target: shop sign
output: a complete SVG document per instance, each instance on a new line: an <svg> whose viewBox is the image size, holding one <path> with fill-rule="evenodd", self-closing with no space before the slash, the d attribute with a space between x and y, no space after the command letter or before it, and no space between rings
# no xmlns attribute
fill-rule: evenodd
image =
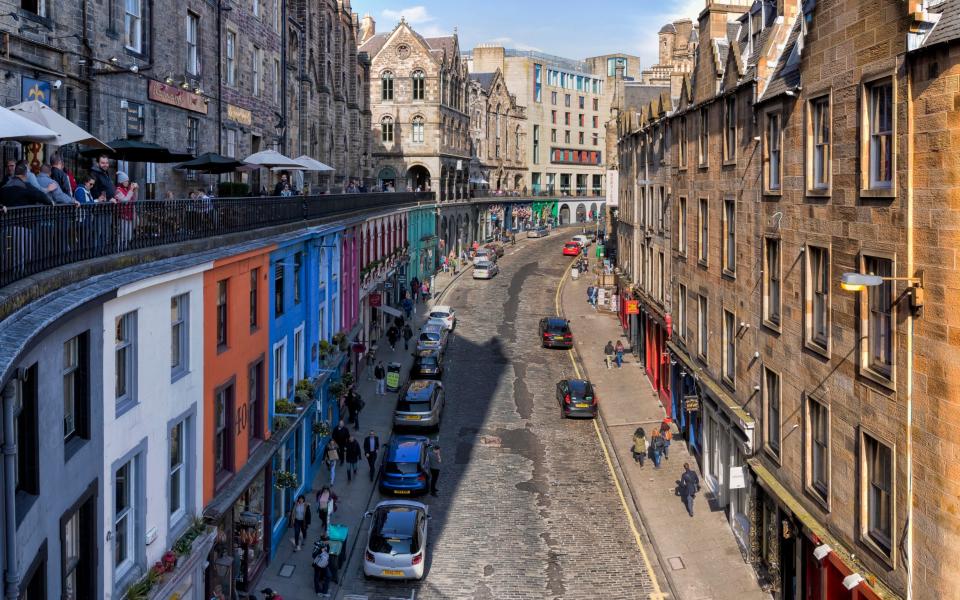
<svg viewBox="0 0 960 600"><path fill-rule="evenodd" d="M743 489L746 487L745 468L744 466L734 466L729 468L729 489Z"/></svg>
<svg viewBox="0 0 960 600"><path fill-rule="evenodd" d="M189 90L185 90L177 86L167 85L159 81L151 80L148 87L148 96L150 100L157 102L174 106L206 115L208 111L207 105L202 97Z"/></svg>
<svg viewBox="0 0 960 600"><path fill-rule="evenodd" d="M369 305L372 307L377 307L381 306L382 300L380 293L376 292L377 293L370 293L368 297Z"/></svg>
<svg viewBox="0 0 960 600"><path fill-rule="evenodd" d="M51 88L51 83L23 76L21 79L21 101L31 101L35 100L50 106Z"/></svg>
<svg viewBox="0 0 960 600"><path fill-rule="evenodd" d="M639 300L626 300L626 305L625 314L630 315L638 315L640 311L639 310Z"/></svg>
<svg viewBox="0 0 960 600"><path fill-rule="evenodd" d="M248 110L231 104L227 104L227 118L239 124L249 126L252 124L252 113Z"/></svg>
<svg viewBox="0 0 960 600"><path fill-rule="evenodd" d="M384 289L387 290L392 290L394 286L392 281L387 281L385 282L384 283Z"/></svg>
<svg viewBox="0 0 960 600"><path fill-rule="evenodd" d="M145 133L144 118L144 106L140 103L127 101L125 114L126 130L128 136L143 136Z"/></svg>
<svg viewBox="0 0 960 600"><path fill-rule="evenodd" d="M690 396L685 396L684 398L685 408L687 412L695 412L699 411L699 406L700 404L698 396L694 395Z"/></svg>

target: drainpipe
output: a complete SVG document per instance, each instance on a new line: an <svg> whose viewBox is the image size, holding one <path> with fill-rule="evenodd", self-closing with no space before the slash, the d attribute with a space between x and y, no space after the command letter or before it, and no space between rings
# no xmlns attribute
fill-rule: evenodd
<svg viewBox="0 0 960 600"><path fill-rule="evenodd" d="M15 491L15 480L17 449L14 431L14 414L16 391L15 385L19 385L19 377L9 381L2 391L3 415L3 440L2 451L3 455L4 491L4 521L5 533L4 538L5 568L4 583L6 600L16 600L19 596L19 574L17 556L17 535Z"/></svg>
<svg viewBox="0 0 960 600"><path fill-rule="evenodd" d="M906 450L907 506L905 552L907 556L907 579L906 600L912 600L914 574L913 539L913 456L912 452L914 352L914 339L915 321L912 308L907 314L906 324L908 329L907 341L906 408ZM913 178L914 146L914 133L913 128L915 107L912 101L913 74L912 63L909 57L904 55L906 78L906 103L907 113L905 126L906 130L906 166L907 276L914 277L914 182Z"/></svg>

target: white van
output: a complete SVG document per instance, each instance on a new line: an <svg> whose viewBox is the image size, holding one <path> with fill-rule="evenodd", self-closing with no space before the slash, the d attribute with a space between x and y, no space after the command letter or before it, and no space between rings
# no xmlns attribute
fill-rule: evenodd
<svg viewBox="0 0 960 600"><path fill-rule="evenodd" d="M572 237L571 239L579 243L583 247L589 246L591 242L588 236L583 234L579 234Z"/></svg>

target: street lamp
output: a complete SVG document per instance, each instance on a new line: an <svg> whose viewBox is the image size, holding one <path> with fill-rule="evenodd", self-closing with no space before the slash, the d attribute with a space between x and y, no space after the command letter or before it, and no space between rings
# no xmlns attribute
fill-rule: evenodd
<svg viewBox="0 0 960 600"><path fill-rule="evenodd" d="M911 308L915 310L923 307L923 271L919 271L917 277L885 277L869 274L849 272L841 274L841 289L852 292L863 292L869 287L876 287L887 281L905 281L910 284L905 293L909 296Z"/></svg>

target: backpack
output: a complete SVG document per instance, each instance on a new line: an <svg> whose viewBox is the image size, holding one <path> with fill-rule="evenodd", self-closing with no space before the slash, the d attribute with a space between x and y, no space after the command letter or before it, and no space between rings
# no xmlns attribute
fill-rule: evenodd
<svg viewBox="0 0 960 600"><path fill-rule="evenodd" d="M314 556L313 563L316 567L320 568L324 568L328 566L329 562L329 553L324 550L322 550Z"/></svg>

